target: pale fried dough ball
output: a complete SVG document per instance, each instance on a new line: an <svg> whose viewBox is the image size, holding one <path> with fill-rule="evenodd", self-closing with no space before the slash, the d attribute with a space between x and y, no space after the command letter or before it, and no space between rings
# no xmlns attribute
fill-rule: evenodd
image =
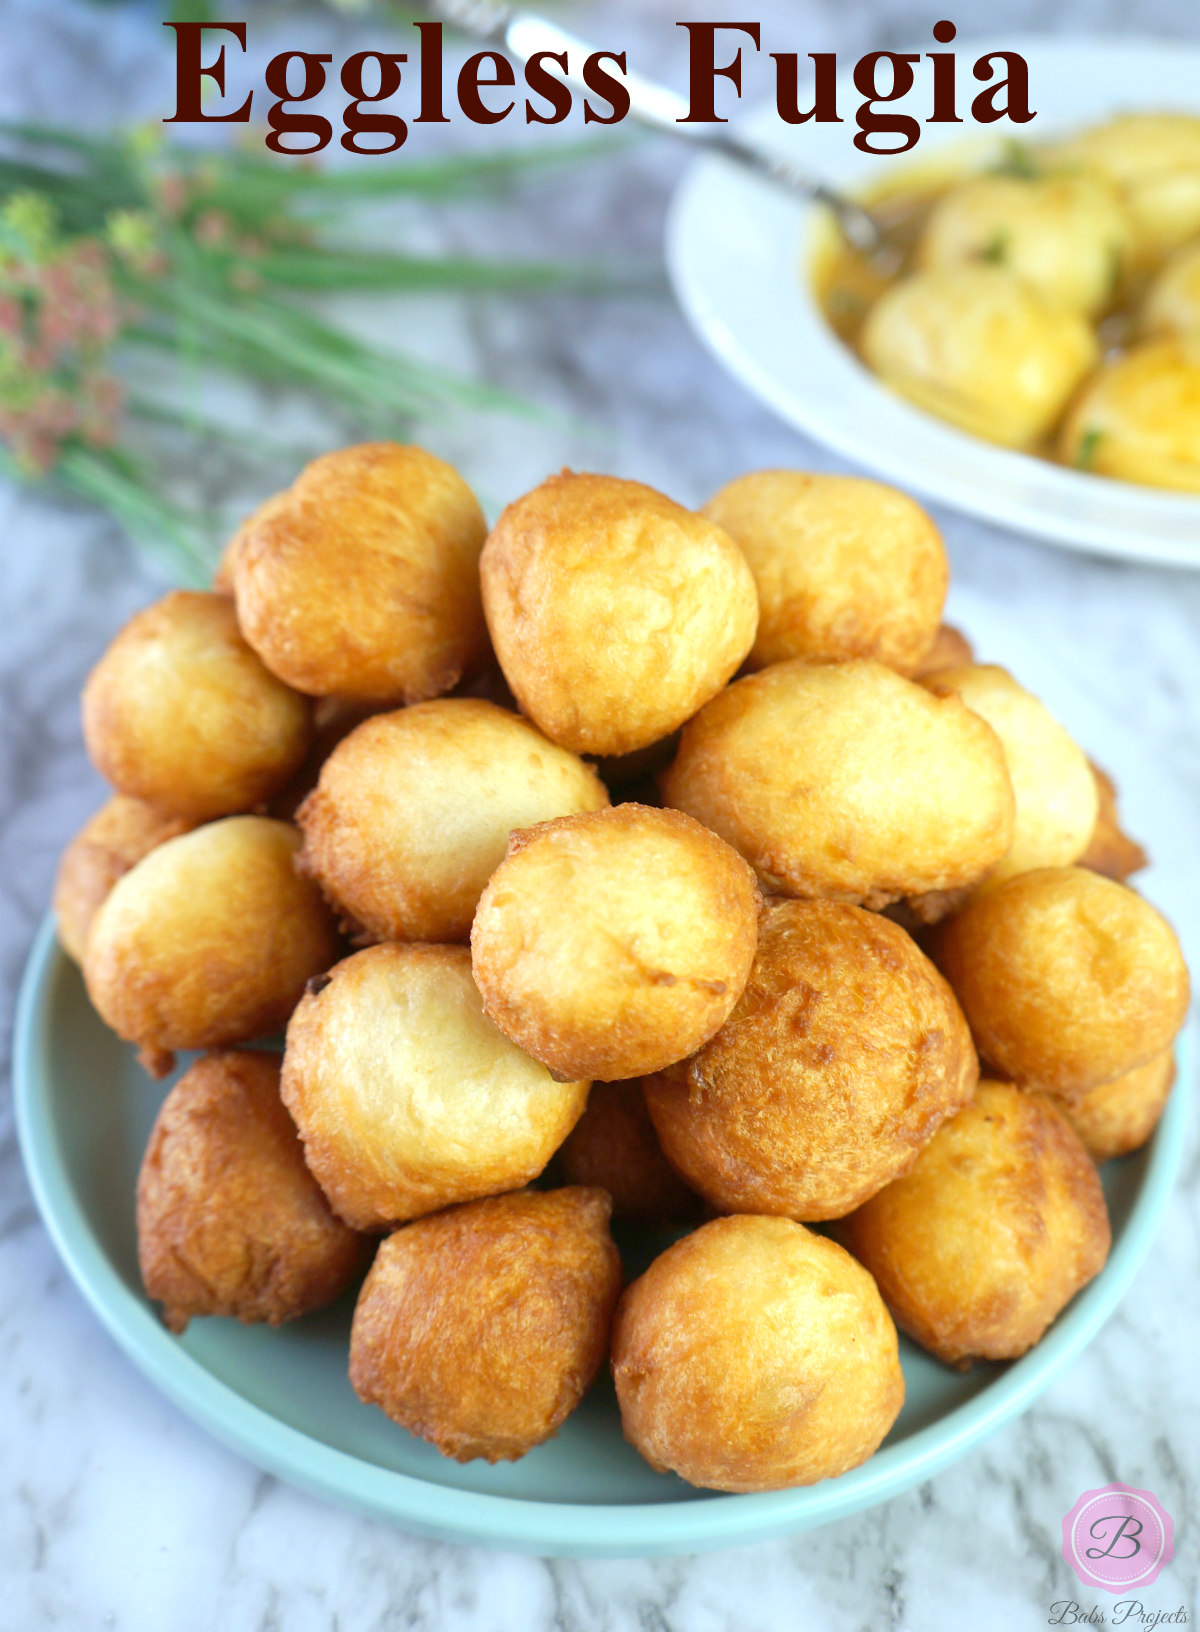
<svg viewBox="0 0 1200 1632"><path fill-rule="evenodd" d="M138 800L117 793L97 810L66 848L59 863L53 902L61 945L77 963L82 964L92 919L118 879L142 858L161 843L189 830L194 824L184 817L172 816Z"/></svg>
<svg viewBox="0 0 1200 1632"><path fill-rule="evenodd" d="M471 935L473 971L488 1014L506 1035L560 1076L619 1080L658 1069L693 1052L720 1027L741 994L755 951L759 898L752 871L728 845L687 816L627 802L607 810L559 819L512 835L508 853L481 896Z"/></svg>
<svg viewBox="0 0 1200 1632"><path fill-rule="evenodd" d="M553 1436L580 1401L603 1364L622 1276L620 1258L608 1232L609 1198L597 1189L567 1188L551 1192L524 1192L468 1203L409 1224L383 1241L359 1298L351 1333L350 1380L359 1395L409 1431L461 1462L515 1460Z"/></svg>
<svg viewBox="0 0 1200 1632"><path fill-rule="evenodd" d="M1113 358L1100 369L1075 401L1062 429L1059 450L1063 462L1089 472L1138 484L1190 492L1200 491L1200 332L1146 343Z"/></svg>
<svg viewBox="0 0 1200 1632"><path fill-rule="evenodd" d="M173 1087L159 1111L141 1167L137 1190L138 1252L147 1295L163 1305L163 1321L171 1331L182 1333L193 1316L214 1315L277 1325L328 1305L347 1287L366 1261L365 1240L334 1216L304 1161L300 1140L279 1095L279 1056L245 1050L214 1053L196 1062Z"/></svg>
<svg viewBox="0 0 1200 1632"><path fill-rule="evenodd" d="M1098 344L1084 317L1050 306L1009 271L980 264L920 272L891 286L871 309L861 335L864 360L889 388L932 414L989 441L1017 448L1027 447L1052 428L1081 380L1098 360Z"/></svg>
<svg viewBox="0 0 1200 1632"><path fill-rule="evenodd" d="M722 529L643 484L607 476L566 473L553 477L506 508L489 537L480 562L484 605L495 651L520 706L550 738L579 753L621 756L669 735L728 681L752 647L758 612L753 578L739 549Z"/></svg>
<svg viewBox="0 0 1200 1632"><path fill-rule="evenodd" d="M1143 300L1140 317L1142 331L1148 335L1184 335L1200 329L1200 243L1189 243L1177 251L1160 270Z"/></svg>
<svg viewBox="0 0 1200 1632"><path fill-rule="evenodd" d="M767 889L783 894L824 897L877 907L906 894L951 889L978 879L1004 855L1012 841L1014 805L1003 749L991 727L956 698L935 698L924 688L871 661L816 666L793 660L738 681L710 703L684 729L677 759L660 780L667 804L687 811L735 846L754 866Z"/></svg>
<svg viewBox="0 0 1200 1632"><path fill-rule="evenodd" d="M871 657L907 673L913 671L936 637L948 581L948 564L939 532L930 517L915 501L895 489L864 478L783 470L750 473L724 486L701 511L723 528L741 549L754 576L759 598L759 629L748 660L752 669L793 658L823 661Z"/></svg>
<svg viewBox="0 0 1200 1632"><path fill-rule="evenodd" d="M1097 787L1087 757L1044 705L1000 666L970 664L942 670L923 682L936 696L956 695L993 728L1003 747L1017 805L1012 845L985 881L988 888L1005 877L1040 867L1073 864L1085 851L1095 828L1098 811Z"/></svg>
<svg viewBox="0 0 1200 1632"><path fill-rule="evenodd" d="M913 672L912 678L922 678L942 668L974 662L974 651L968 638L956 627L942 623L939 627L933 643Z"/></svg>
<svg viewBox="0 0 1200 1632"><path fill-rule="evenodd" d="M1133 224L1135 253L1142 262L1157 261L1200 231L1200 118L1179 113L1125 113L1077 135L1056 150L1057 161L1099 174L1115 185Z"/></svg>
<svg viewBox="0 0 1200 1632"><path fill-rule="evenodd" d="M270 669L301 691L381 704L421 701L449 690L467 669L481 662L487 651L476 569L487 527L476 499L453 467L418 447L373 443L342 449L311 462L292 486L251 516L233 543L230 567L242 630Z"/></svg>
<svg viewBox="0 0 1200 1632"><path fill-rule="evenodd" d="M83 692L83 729L88 752L99 772L121 792L198 821L250 809L283 788L305 757L311 734L311 704L268 670L240 634L232 601L220 595L176 590L136 615L115 638L90 674Z"/></svg>
<svg viewBox="0 0 1200 1632"><path fill-rule="evenodd" d="M104 1020L122 1037L141 1046L150 1069L160 1068L173 1050L225 1046L276 1030L286 1021L310 977L324 970L337 957L338 944L331 917L314 884L297 876L292 862L301 838L293 826L271 819L244 815L211 823L159 845L116 882L93 921L85 952L84 973L90 997Z"/></svg>
<svg viewBox="0 0 1200 1632"><path fill-rule="evenodd" d="M470 954L461 947L386 944L369 948L339 963L324 981L313 982L288 1024L282 1094L304 1140L307 1161L338 1214L357 1228L377 1230L447 1205L515 1189L537 1177L585 1109L587 1081L556 1082L545 1067L521 1052L487 1018L471 975Z"/></svg>
<svg viewBox="0 0 1200 1632"><path fill-rule="evenodd" d="M667 1249L623 1295L615 1322L612 1365L625 1435L655 1469L673 1471L695 1486L737 1492L776 1490L832 1478L866 1461L890 1429L905 1398L896 1331L872 1279L840 1246L784 1218L737 1216L712 1221Z"/></svg>
<svg viewBox="0 0 1200 1632"><path fill-rule="evenodd" d="M942 1121L968 1100L978 1076L978 1064L965 1019L946 981L898 925L859 908L821 901L773 901L762 911L758 952L743 996L724 1027L695 1056L644 1081L645 1098L665 1153L684 1178L712 1204L726 1212L780 1214L808 1221L842 1216L905 1170Z"/></svg>
<svg viewBox="0 0 1200 1632"><path fill-rule="evenodd" d="M1130 220L1113 184L1099 175L1081 173L1023 177L988 175L973 177L951 188L932 208L918 247L918 265L932 270L974 263L995 265L1012 272L1054 308L1094 317L1113 299L1133 236Z"/></svg>
<svg viewBox="0 0 1200 1632"><path fill-rule="evenodd" d="M969 1104L939 1130L906 1174L878 1193L839 1227L839 1233L873 1276L899 1327L947 1364L965 1367L974 1359L1009 1360L1027 1352L1075 1294L1103 1268L1110 1242L1109 1222L1097 1170L1069 1123L1048 1099L986 1078Z"/></svg>
<svg viewBox="0 0 1200 1632"><path fill-rule="evenodd" d="M1169 1049L1111 1082L1102 1084L1082 1094L1066 1097L1055 1096L1055 1103L1075 1129L1090 1155L1099 1163L1140 1148L1154 1131L1165 1108L1176 1074L1174 1051Z"/></svg>
<svg viewBox="0 0 1200 1632"><path fill-rule="evenodd" d="M612 1197L613 1217L651 1224L663 1224L695 1217L700 1204L697 1196L678 1175L664 1156L645 1102L640 1081L593 1083L585 1112L558 1154L562 1172L571 1184L599 1186Z"/></svg>
<svg viewBox="0 0 1200 1632"><path fill-rule="evenodd" d="M1084 868L1045 868L1016 876L972 899L960 914L939 928L934 953L964 1009L982 1059L1015 1082L1035 1084L1059 1095L1081 1093L1149 1061L1168 1047L1184 1020L1189 999L1189 975L1175 933L1154 907L1129 889Z"/></svg>
<svg viewBox="0 0 1200 1632"><path fill-rule="evenodd" d="M1094 762L1090 762L1098 796L1097 821L1087 848L1079 859L1079 864L1121 883L1148 864L1148 858L1144 849L1124 832L1121 826L1117 804L1117 790L1112 778Z"/></svg>
<svg viewBox="0 0 1200 1632"><path fill-rule="evenodd" d="M297 813L306 841L299 864L319 882L327 898L373 940L466 941L480 893L506 853L510 831L556 817L608 806L608 794L595 772L569 751L553 744L527 721L484 700L441 699L365 721L336 748L321 770L318 786Z"/></svg>

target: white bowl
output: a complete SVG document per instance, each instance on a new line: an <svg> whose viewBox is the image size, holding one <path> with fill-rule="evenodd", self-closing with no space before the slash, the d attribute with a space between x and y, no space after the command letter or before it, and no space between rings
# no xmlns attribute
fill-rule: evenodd
<svg viewBox="0 0 1200 1632"><path fill-rule="evenodd" d="M830 330L814 298L807 269L819 232L827 229L822 212L721 158L705 158L690 167L674 198L667 225L667 262L676 293L695 330L729 371L791 424L883 477L968 513L1065 547L1148 562L1200 568L1200 497L1136 486L1072 470L986 443L919 410L886 390ZM747 133L845 190L855 191L951 145L1012 135L1035 143L1102 121L1120 111L1200 111L1200 48L1181 42L1010 37L994 42L957 42L960 113L977 87L970 64L985 49L1017 50L1029 61L1033 121L1023 126L926 125L915 149L899 158L875 157L853 148L854 111L861 99L847 76L839 85L840 124L787 126L772 107L761 107L746 120ZM921 89L928 64L918 71L917 89L895 106L925 119L929 91Z"/></svg>

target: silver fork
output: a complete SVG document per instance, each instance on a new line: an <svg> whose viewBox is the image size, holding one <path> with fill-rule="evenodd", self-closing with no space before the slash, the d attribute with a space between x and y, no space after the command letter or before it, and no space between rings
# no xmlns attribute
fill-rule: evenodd
<svg viewBox="0 0 1200 1632"><path fill-rule="evenodd" d="M630 99L630 114L643 124L730 159L807 200L819 202L831 211L845 237L856 249L869 254L880 250L884 237L874 217L860 204L797 168L790 161L725 130L714 131L682 121L689 111L685 99L675 92L631 71L623 77ZM438 18L479 39L499 47L523 63L537 51L567 52L569 63L589 54L595 48L541 16L505 5L499 0L429 0L429 10ZM578 88L583 88L581 78L572 70L564 77Z"/></svg>

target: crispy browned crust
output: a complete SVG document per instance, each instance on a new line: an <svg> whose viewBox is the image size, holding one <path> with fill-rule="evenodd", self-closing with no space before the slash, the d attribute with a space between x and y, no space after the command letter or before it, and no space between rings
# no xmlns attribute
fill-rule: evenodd
<svg viewBox="0 0 1200 1632"><path fill-rule="evenodd" d="M284 1025L310 977L326 969L339 953L331 917L314 884L297 876L292 863L300 835L289 824L245 815L208 824L160 844L117 881L94 918L85 953L84 972L89 994L102 1017L120 1036L148 1050L150 1058L179 1049L222 1047L276 1031Z"/></svg>
<svg viewBox="0 0 1200 1632"><path fill-rule="evenodd" d="M368 719L334 750L321 771L319 785L296 814L306 840L298 865L318 881L327 899L369 939L465 943L483 887L505 856L510 831L559 816L606 807L609 795L596 773L569 751L552 743L529 722L484 700L445 698Z"/></svg>
<svg viewBox="0 0 1200 1632"><path fill-rule="evenodd" d="M1096 825L1087 849L1079 859L1079 864L1118 882L1123 882L1134 873L1146 867L1149 859L1145 850L1122 830L1119 818L1116 787L1110 776L1094 762L1090 762L1098 792L1098 812Z"/></svg>
<svg viewBox="0 0 1200 1632"><path fill-rule="evenodd" d="M117 793L95 812L63 852L56 878L53 900L61 945L76 962L82 964L92 920L116 881L146 854L167 840L189 830L194 824L186 818L170 815L141 801Z"/></svg>
<svg viewBox="0 0 1200 1632"><path fill-rule="evenodd" d="M870 1276L838 1245L787 1219L741 1216L712 1221L667 1249L623 1295L615 1321L612 1364L625 1435L655 1469L671 1469L693 1485L736 1492L782 1489L837 1476L870 1457L893 1423L905 1398L895 1328Z"/></svg>
<svg viewBox="0 0 1200 1632"><path fill-rule="evenodd" d="M489 537L480 560L484 607L495 652L521 709L553 740L581 754L624 755L659 741L680 726L733 676L753 642L759 612L753 578L739 549L722 529L643 484L607 476L563 472L506 507Z"/></svg>
<svg viewBox="0 0 1200 1632"><path fill-rule="evenodd" d="M336 1298L365 1266L367 1242L335 1217L304 1162L300 1140L279 1096L280 1057L250 1050L213 1053L195 1063L174 1086L159 1111L141 1167L137 1190L138 1257L147 1294L163 1305L163 1320L170 1330L181 1334L194 1315L217 1315L276 1325L325 1306Z"/></svg>
<svg viewBox="0 0 1200 1632"><path fill-rule="evenodd" d="M901 896L956 889L980 879L1008 849L1013 834L1014 800L1003 750L993 730L956 697L941 699L880 663L864 661L817 665L796 661L774 665L729 686L684 727L678 756L660 780L667 804L687 811L734 845L754 866L765 889L782 894L838 900L879 909Z"/></svg>
<svg viewBox="0 0 1200 1632"><path fill-rule="evenodd" d="M920 679L943 668L975 662L974 649L969 639L956 627L942 623L939 627L933 642L913 671L912 678Z"/></svg>
<svg viewBox="0 0 1200 1632"><path fill-rule="evenodd" d="M972 1102L942 1127L909 1170L839 1225L839 1235L872 1273L899 1326L947 1364L964 1367L976 1359L1015 1359L1033 1345L1072 1297L1104 1267L1110 1243L1109 1221L1096 1168L1068 1121L1048 1098L985 1078Z"/></svg>
<svg viewBox="0 0 1200 1632"><path fill-rule="evenodd" d="M521 1052L487 1019L471 975L470 954L464 947L382 944L355 953L311 985L289 1022L281 1092L304 1140L308 1163L338 1214L359 1229L380 1230L448 1205L514 1190L539 1175L584 1111L589 1084L585 1081L556 1082L545 1067Z"/></svg>
<svg viewBox="0 0 1200 1632"><path fill-rule="evenodd" d="M972 899L961 913L938 927L932 952L963 1006L982 1059L1014 1082L1038 1085L1057 1095L1074 1095L1120 1076L1166 1050L1184 1020L1190 996L1188 972L1174 931L1154 907L1126 887L1081 867L1041 869L1014 877Z"/></svg>
<svg viewBox="0 0 1200 1632"><path fill-rule="evenodd" d="M752 670L797 657L816 663L868 657L910 674L935 640L948 583L949 566L939 532L929 515L912 498L886 485L860 477L770 469L745 475L724 486L703 508L701 513L724 528L743 552L755 579L760 606L758 632L748 661Z"/></svg>
<svg viewBox="0 0 1200 1632"><path fill-rule="evenodd" d="M572 1184L602 1187L612 1198L614 1218L663 1225L698 1217L701 1201L665 1159L645 1103L641 1083L633 1081L592 1084L586 1111L560 1150L558 1159L563 1175Z"/></svg>
<svg viewBox="0 0 1200 1632"><path fill-rule="evenodd" d="M1168 1050L1111 1082L1102 1084L1084 1093L1067 1096L1053 1096L1056 1104L1074 1128L1093 1159L1102 1162L1128 1153L1141 1147L1154 1131L1165 1108L1176 1074L1174 1050Z"/></svg>
<svg viewBox="0 0 1200 1632"><path fill-rule="evenodd" d="M645 1097L666 1156L692 1186L722 1211L782 1215L809 1221L841 1216L908 1168L943 1120L970 1098L979 1069L965 1020L946 982L900 927L878 915L837 903L781 901L768 902L761 915L758 952L743 997L720 1032L692 1058L644 1081Z"/></svg>
<svg viewBox="0 0 1200 1632"><path fill-rule="evenodd" d="M350 1380L362 1400L379 1406L392 1420L460 1462L514 1460L554 1435L593 1381L607 1354L612 1315L622 1284L620 1259L608 1233L609 1197L597 1189L570 1188L549 1192L523 1192L469 1203L409 1224L383 1241L359 1298L351 1334Z"/></svg>
<svg viewBox="0 0 1200 1632"><path fill-rule="evenodd" d="M136 615L115 638L89 676L83 691L83 731L88 752L97 769L119 791L194 822L252 809L269 799L289 781L305 757L311 738L311 703L270 672L241 635L232 601L222 595L176 591Z"/></svg>
<svg viewBox="0 0 1200 1632"><path fill-rule="evenodd" d="M232 555L232 576L239 618L246 637L270 669L301 691L384 705L425 700L449 690L465 672L483 661L487 649L476 569L487 527L474 495L450 465L417 447L373 442L340 450L311 462L289 490L261 508L243 527Z"/></svg>
<svg viewBox="0 0 1200 1632"><path fill-rule="evenodd" d="M561 818L511 835L507 856L483 892L471 931L472 969L488 1014L504 1034L560 1076L615 1080L654 1071L698 1049L721 1026L742 992L755 951L759 896L752 871L730 847L687 815L629 803L596 812Z"/></svg>

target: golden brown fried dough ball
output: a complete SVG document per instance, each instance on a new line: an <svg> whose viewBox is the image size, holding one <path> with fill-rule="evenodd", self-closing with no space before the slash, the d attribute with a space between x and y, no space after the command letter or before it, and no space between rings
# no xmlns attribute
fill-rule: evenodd
<svg viewBox="0 0 1200 1632"><path fill-rule="evenodd" d="M652 1224L665 1224L695 1217L701 1203L666 1160L647 1109L640 1081L593 1083L585 1112L558 1154L562 1172L571 1184L599 1186L611 1195L614 1217Z"/></svg>
<svg viewBox="0 0 1200 1632"><path fill-rule="evenodd" d="M1051 306L1094 318L1114 297L1132 240L1132 224L1112 183L1098 174L1077 173L1024 177L989 175L973 177L951 188L933 207L918 247L918 265L930 271L980 262L1009 270Z"/></svg>
<svg viewBox="0 0 1200 1632"><path fill-rule="evenodd" d="M511 831L559 816L608 806L608 794L595 772L572 753L552 743L526 720L482 700L441 699L370 719L359 726L334 751L321 770L318 786L297 813L306 840L300 862L334 905L373 940L466 941L482 889L504 857Z"/></svg>
<svg viewBox="0 0 1200 1632"><path fill-rule="evenodd" d="M296 874L293 862L301 837L292 826L269 818L242 816L211 823L157 846L116 883L93 920L85 954L84 976L94 1006L118 1035L141 1046L152 1071L168 1063L172 1050L225 1047L281 1028L311 977L326 969L339 953L332 919L315 886Z"/></svg>
<svg viewBox="0 0 1200 1632"><path fill-rule="evenodd" d="M972 899L961 913L939 928L934 953L964 1009L982 1059L1015 1082L1038 1085L1059 1096L1081 1093L1149 1061L1168 1047L1184 1020L1189 1000L1189 975L1175 933L1154 907L1129 889L1084 868L1047 868L1017 876Z"/></svg>
<svg viewBox="0 0 1200 1632"><path fill-rule="evenodd" d="M188 831L194 824L184 818L170 815L139 800L118 794L109 799L88 821L63 852L58 869L53 902L61 945L77 963L82 964L92 919L118 879L160 843Z"/></svg>
<svg viewBox="0 0 1200 1632"><path fill-rule="evenodd" d="M366 1242L335 1216L305 1164L301 1143L279 1095L280 1057L255 1051L226 1051L199 1059L176 1083L159 1111L140 1171L137 1190L138 1249L143 1281L149 1297L163 1304L163 1323L180 1334L194 1315L216 1315L277 1325L332 1303L365 1264Z"/></svg>
<svg viewBox="0 0 1200 1632"><path fill-rule="evenodd" d="M612 1364L625 1435L655 1469L674 1471L693 1485L733 1492L773 1490L812 1483L844 1473L869 1458L891 1427L905 1398L896 1331L871 1277L839 1246L788 1219L739 1216L712 1221L667 1249L626 1291L617 1309Z"/></svg>
<svg viewBox="0 0 1200 1632"><path fill-rule="evenodd" d="M288 1025L282 1094L304 1141L308 1163L338 1214L357 1228L377 1230L447 1205L515 1189L537 1177L582 1113L587 1097L587 1081L557 1082L543 1066L520 1051L485 1017L466 948L391 944L371 947L339 963L324 981L313 982Z"/></svg>
<svg viewBox="0 0 1200 1632"><path fill-rule="evenodd" d="M974 650L966 636L953 625L940 624L933 644L922 659L913 673L912 678L922 679L942 668L974 662Z"/></svg>
<svg viewBox="0 0 1200 1632"><path fill-rule="evenodd" d="M726 531L743 552L755 580L759 598L759 625L748 663L754 669L796 657L818 662L872 657L906 673L913 671L936 638L948 581L948 563L939 532L923 508L898 490L864 478L783 470L751 473L728 484L709 500L702 512Z"/></svg>
<svg viewBox="0 0 1200 1632"><path fill-rule="evenodd" d="M1147 342L1115 357L1101 368L1075 401L1061 432L1059 451L1063 462L1085 471L1138 484L1190 492L1200 491L1200 334Z"/></svg>
<svg viewBox="0 0 1200 1632"><path fill-rule="evenodd" d="M603 1363L622 1276L620 1258L608 1232L609 1198L597 1189L568 1188L550 1192L523 1192L469 1203L409 1224L383 1241L360 1295L351 1334L350 1379L360 1398L459 1462L515 1460L554 1435L582 1398Z"/></svg>
<svg viewBox="0 0 1200 1632"><path fill-rule="evenodd" d="M1135 253L1142 262L1159 260L1200 231L1200 118L1174 113L1127 113L1083 132L1057 149L1058 162L1102 175L1115 186L1133 223Z"/></svg>
<svg viewBox="0 0 1200 1632"><path fill-rule="evenodd" d="M945 1363L966 1368L973 1359L1009 1360L1027 1352L1075 1294L1103 1268L1110 1242L1109 1222L1097 1170L1068 1122L1048 1099L986 1078L969 1104L939 1130L907 1173L878 1193L841 1225L838 1232L873 1276L898 1325Z"/></svg>
<svg viewBox="0 0 1200 1632"><path fill-rule="evenodd" d="M821 901L772 901L762 912L758 951L744 994L723 1028L694 1057L643 1081L647 1104L667 1158L696 1190L721 1211L783 1215L808 1221L840 1217L907 1169L939 1125L971 1096L979 1066L965 1019L946 981L897 924L859 908Z"/></svg>
<svg viewBox="0 0 1200 1632"><path fill-rule="evenodd" d="M509 850L481 897L471 933L472 967L487 1013L505 1035L560 1076L619 1080L656 1070L695 1051L721 1026L742 992L755 951L759 897L752 871L728 845L687 816L627 802L607 810L559 819L512 835Z"/></svg>
<svg viewBox="0 0 1200 1632"><path fill-rule="evenodd" d="M97 768L119 791L195 821L247 810L266 800L285 785L303 760L311 737L311 703L269 672L240 634L232 601L220 595L177 590L138 614L120 632L90 674L83 692L83 729L88 752Z"/></svg>
<svg viewBox="0 0 1200 1632"><path fill-rule="evenodd" d="M1100 1163L1140 1148L1154 1131L1164 1111L1176 1074L1174 1051L1168 1048L1160 1055L1109 1083L1102 1084L1081 1095L1055 1099L1055 1103L1074 1128L1091 1156Z"/></svg>
<svg viewBox="0 0 1200 1632"><path fill-rule="evenodd" d="M1161 269L1144 297L1140 315L1140 325L1143 333L1153 336L1186 335L1200 328L1200 243L1190 243L1178 250Z"/></svg>
<svg viewBox="0 0 1200 1632"><path fill-rule="evenodd" d="M677 758L660 781L667 804L687 811L736 847L754 866L766 889L780 894L823 897L879 907L900 896L956 888L978 879L1006 853L1013 836L1014 802L1003 750L993 730L957 698L940 698L876 662L812 665L797 661L773 666L733 684L685 726Z"/></svg>
<svg viewBox="0 0 1200 1632"><path fill-rule="evenodd" d="M1094 763L1090 762L1098 793L1098 810L1097 821L1087 848L1079 859L1079 864L1121 883L1148 864L1148 857L1144 849L1123 831L1119 817L1116 786L1106 772Z"/></svg>
<svg viewBox="0 0 1200 1632"><path fill-rule="evenodd" d="M1085 852L1095 827L1098 813L1098 791L1087 757L1040 701L1000 666L970 664L941 671L922 682L937 696L956 695L991 726L1003 746L1016 803L1013 843L985 881L988 888L1003 878L1040 867L1070 865Z"/></svg>
<svg viewBox="0 0 1200 1632"><path fill-rule="evenodd" d="M373 443L341 450L311 462L288 491L261 508L242 529L233 547L231 567L239 620L246 637L271 670L302 692L381 704L420 701L445 692L487 653L476 569L487 527L474 495L451 466L418 447Z"/></svg>
<svg viewBox="0 0 1200 1632"><path fill-rule="evenodd" d="M1079 383L1098 360L1098 344L1084 317L1051 306L1016 276L1000 268L980 265L920 272L891 286L873 307L864 325L860 343L865 362L893 391L936 416L989 441L1017 448L1027 447L1052 429Z"/></svg>
<svg viewBox="0 0 1200 1632"><path fill-rule="evenodd" d="M754 580L739 549L722 529L643 484L600 475L563 473L508 506L489 537L481 559L483 600L494 649L521 708L551 739L581 754L620 755L648 746L674 731L729 680L751 648L758 619Z"/></svg>

